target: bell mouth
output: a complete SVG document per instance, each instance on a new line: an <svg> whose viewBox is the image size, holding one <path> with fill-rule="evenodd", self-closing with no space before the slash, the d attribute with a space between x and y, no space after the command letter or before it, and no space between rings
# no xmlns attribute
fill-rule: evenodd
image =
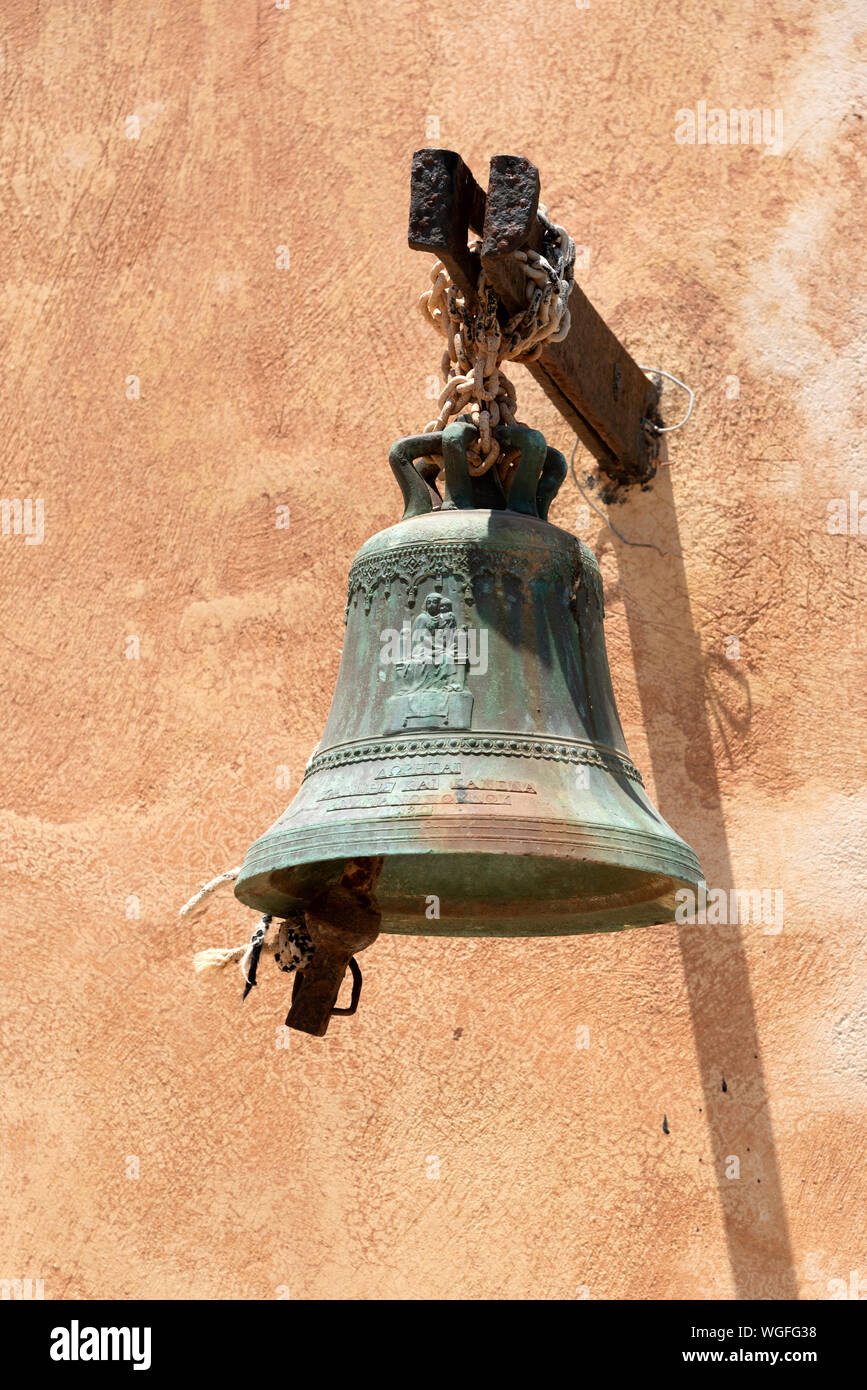
<svg viewBox="0 0 867 1390"><path fill-rule="evenodd" d="M483 937L531 937L607 932L662 924L674 920L679 889L695 889L703 877L693 852L675 837L654 837L656 846L630 847L628 864L623 849L600 847L604 834L587 827L571 836L572 845L564 845L562 834L546 845L540 833L523 850L473 846L473 836L466 836L464 849L394 851L372 841L353 847L353 856L386 854L376 893L384 933L428 936ZM243 903L274 916L291 915L341 874L346 858L322 859L291 865L257 866L253 846L235 890ZM643 856L646 867L635 864Z"/></svg>

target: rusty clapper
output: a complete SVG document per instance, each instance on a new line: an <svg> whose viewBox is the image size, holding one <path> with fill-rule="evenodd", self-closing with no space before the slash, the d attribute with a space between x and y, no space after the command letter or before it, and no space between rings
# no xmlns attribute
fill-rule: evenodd
<svg viewBox="0 0 867 1390"><path fill-rule="evenodd" d="M350 567L342 658L330 714L300 789L284 815L248 850L235 891L241 902L275 917L304 917L314 948L310 965L296 975L288 1026L322 1036L333 1014L354 1012L362 980L354 956L382 931L408 935L524 937L613 931L673 920L676 890L697 885L703 877L695 854L657 813L628 754L614 699L603 633L603 587L596 559L585 544L546 518L567 471L565 458L535 430L507 426L496 432L498 443L521 452L507 495L493 471L472 477L466 456L476 428L463 418L439 433L401 439L388 456L405 505L401 520L364 543ZM466 218L482 220L485 195L464 189ZM444 482L440 493L422 459L441 453ZM335 1007L347 967L352 971L353 995L348 1009ZM603 453L604 409L595 410L597 457ZM647 475L648 459L633 460L639 481ZM640 388L634 410L649 408ZM624 447L618 480L631 460Z"/></svg>

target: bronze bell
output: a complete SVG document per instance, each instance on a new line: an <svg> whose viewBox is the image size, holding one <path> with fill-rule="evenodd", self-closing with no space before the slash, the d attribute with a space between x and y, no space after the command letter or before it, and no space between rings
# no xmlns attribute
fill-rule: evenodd
<svg viewBox="0 0 867 1390"><path fill-rule="evenodd" d="M615 704L603 635L603 583L594 555L580 540L546 520L549 507L567 472L566 459L537 432L513 426L495 431L500 445L521 451L507 497L495 470L473 478L466 454L476 428L461 420L442 432L399 440L389 457L406 504L401 521L367 540L350 567L344 644L337 684L324 733L291 806L248 851L235 891L241 902L276 917L305 916L316 946L312 966L298 976L289 1025L323 1034L348 963L353 968L353 1010L361 978L352 955L382 930L400 934L521 937L612 931L673 920L676 891L703 879L696 855L657 813L629 756ZM441 500L421 459L442 450L445 485Z"/></svg>

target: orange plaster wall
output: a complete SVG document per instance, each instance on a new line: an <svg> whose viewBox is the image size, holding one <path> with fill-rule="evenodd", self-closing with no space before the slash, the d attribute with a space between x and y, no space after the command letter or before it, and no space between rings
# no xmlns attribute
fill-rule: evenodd
<svg viewBox="0 0 867 1390"><path fill-rule="evenodd" d="M2 535L4 1055L2 1276L44 1278L46 1298L333 1298L829 1298L867 1277L862 1151L866 1086L864 536L828 533L828 502L867 488L864 470L864 13L859 1L736 3L481 0L471 13L440 0L345 5L61 3L6 6L1 25L3 497L44 500L44 542ZM539 165L548 209L588 252L577 279L639 361L674 371L697 391L696 410L651 489L612 511L621 542L567 482L552 517L592 545L605 573L609 656L628 744L661 811L698 850L711 886L784 890L783 928L675 928L539 943L383 937L368 954L360 1014L278 1048L287 982L270 971L241 1010L237 978L209 988L190 971L192 950L244 939L252 916L228 896L192 929L176 911L201 881L234 863L288 801L323 725L339 661L345 579L355 549L400 514L386 450L430 418L424 387L441 350L414 307L429 267L405 245L410 153L424 143L457 147L481 178L491 153L522 152ZM677 144L676 112L699 104L783 111L780 148ZM523 369L515 371L522 417L568 451L570 432Z"/></svg>

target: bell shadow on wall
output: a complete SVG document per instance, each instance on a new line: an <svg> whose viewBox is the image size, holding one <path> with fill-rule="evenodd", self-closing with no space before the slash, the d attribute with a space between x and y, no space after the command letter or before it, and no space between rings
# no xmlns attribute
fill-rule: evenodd
<svg viewBox="0 0 867 1390"><path fill-rule="evenodd" d="M655 784L654 800L664 818L696 849L710 888L734 888L709 715L715 719L724 748L728 747L725 724L735 732L750 722L749 685L734 661L704 653L692 617L669 468L661 468L648 491L640 495L641 534L652 537L654 545L625 544L604 530L603 552L609 543L617 558L620 592L623 599ZM678 935L730 1262L738 1299L798 1299L797 1285L741 925L678 927ZM614 508L613 525L628 533L627 509ZM732 1155L740 1160L740 1177L727 1176ZM724 677L729 689L720 697L719 690ZM761 933L760 924L746 928Z"/></svg>

